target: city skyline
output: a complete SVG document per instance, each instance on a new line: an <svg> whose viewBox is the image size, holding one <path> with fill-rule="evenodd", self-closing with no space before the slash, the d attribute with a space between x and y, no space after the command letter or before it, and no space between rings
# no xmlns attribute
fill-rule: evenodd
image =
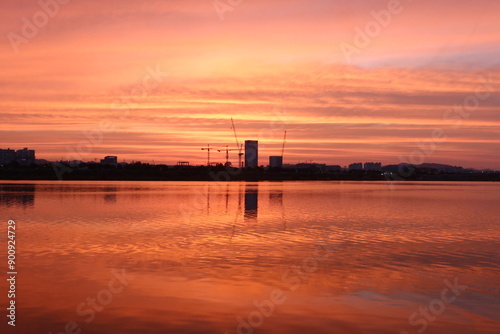
<svg viewBox="0 0 500 334"><path fill-rule="evenodd" d="M241 162L241 168L273 167L284 168L299 168L309 166L336 168L340 171L379 171L385 168L406 163L365 161L361 158L357 159L356 162L350 162L346 164L339 164L334 161L326 162L319 162L311 160L284 161L282 156L260 156L258 153L258 141L250 140L246 140L242 155L248 157ZM46 161L48 163L56 163L64 162L69 163L74 167L78 167L80 163L95 163L116 165L121 164L138 163L136 162L155 165L186 166L207 166L207 162L199 164L192 164L188 161L178 161L174 163L167 164L157 160L147 161L119 159L118 155L113 156L95 157L89 160L67 160L61 159L53 161L38 157L35 159L35 150L30 150L25 147L23 149L15 150L8 148L6 149L0 148L0 165L5 165L15 161L32 164ZM420 164L408 164L418 166L434 166L430 168L445 169L449 167L453 170L463 169L465 171L469 170L486 171L488 170L496 172L496 169L484 168L476 168L460 165L449 165L434 161L431 161ZM216 158L215 160L211 159L210 166L225 165L228 161L231 168L238 168L239 161L229 158L227 162ZM211 151L225 152L225 150L219 150L215 147L211 147ZM229 151L239 151L236 149L230 149L227 145L225 149ZM248 144L249 153L247 155L247 142Z"/></svg>
<svg viewBox="0 0 500 334"><path fill-rule="evenodd" d="M500 4L491 1L463 2L446 1L432 2L433 15L429 15L428 2L401 1L399 7L390 7L388 1L317 1L313 4L296 1L246 1L223 13L214 8L213 2L173 1L167 3L156 1L138 7L131 2L114 0L103 4L97 1L60 3L56 13L30 35L25 35L37 14L49 11L30 1L8 1L0 25L4 38L0 46L2 61L9 65L2 72L2 97L0 101L2 124L0 143L3 147L37 146L37 153L49 160L71 159L76 151L86 161L112 154L124 159L173 164L180 160L202 165L206 159L200 148L209 144L215 147L236 146L229 118L233 118L241 141L254 138L260 142L259 153L264 157L280 155L283 130L289 131L284 162L310 161L348 165L361 156L368 161L440 163L478 168L500 169L500 122L498 88L500 27L496 17ZM216 160L224 161L224 152L212 152Z"/></svg>

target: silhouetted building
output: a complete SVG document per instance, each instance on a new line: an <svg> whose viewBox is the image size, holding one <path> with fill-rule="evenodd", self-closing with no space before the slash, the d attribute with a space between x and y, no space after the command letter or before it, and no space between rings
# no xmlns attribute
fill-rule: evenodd
<svg viewBox="0 0 500 334"><path fill-rule="evenodd" d="M382 165L380 162L365 162L364 166L364 170L367 171L381 171Z"/></svg>
<svg viewBox="0 0 500 334"><path fill-rule="evenodd" d="M100 160L100 163L103 164L117 164L118 161L117 156L106 156L105 158Z"/></svg>
<svg viewBox="0 0 500 334"><path fill-rule="evenodd" d="M326 166L326 164L312 163L314 162L309 163L305 162L303 163L298 163L291 166L295 166L293 167L299 169L316 170L323 170Z"/></svg>
<svg viewBox="0 0 500 334"><path fill-rule="evenodd" d="M359 170L363 170L363 164L361 163L353 163L349 165L349 169L350 171Z"/></svg>
<svg viewBox="0 0 500 334"><path fill-rule="evenodd" d="M323 171L327 167L326 164L315 163L311 162L310 163L306 162L302 162L304 163L290 164L283 164L283 168L287 168L304 170L317 171Z"/></svg>
<svg viewBox="0 0 500 334"><path fill-rule="evenodd" d="M269 159L269 166L273 168L281 168L283 165L283 157L281 156L270 156Z"/></svg>
<svg viewBox="0 0 500 334"><path fill-rule="evenodd" d="M248 168L254 168L258 167L258 141L250 140L246 140L245 143L245 167Z"/></svg>
<svg viewBox="0 0 500 334"><path fill-rule="evenodd" d="M9 149L0 149L0 164L7 164L16 160L16 152L13 150Z"/></svg>
<svg viewBox="0 0 500 334"><path fill-rule="evenodd" d="M34 150L30 150L27 148L23 148L22 150L18 150L16 151L16 155L17 161L25 163L35 163L35 152Z"/></svg>
<svg viewBox="0 0 500 334"><path fill-rule="evenodd" d="M324 167L327 172L340 172L342 171L342 167L339 165L328 165Z"/></svg>
<svg viewBox="0 0 500 334"><path fill-rule="evenodd" d="M29 163L27 164L35 163L35 151L33 150L29 150L28 148L24 148L20 150L15 151L10 149L3 150L5 149L0 149L0 163L3 164L7 164L11 162L17 161L21 163Z"/></svg>

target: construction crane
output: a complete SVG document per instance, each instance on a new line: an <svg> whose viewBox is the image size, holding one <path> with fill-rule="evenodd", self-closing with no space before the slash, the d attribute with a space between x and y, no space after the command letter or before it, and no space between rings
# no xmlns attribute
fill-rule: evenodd
<svg viewBox="0 0 500 334"><path fill-rule="evenodd" d="M287 131L285 129L284 135L282 147L281 158L282 156L282 162L283 164L284 154L286 139Z"/></svg>
<svg viewBox="0 0 500 334"><path fill-rule="evenodd" d="M207 150L208 152L208 162L207 164L210 168L210 151L214 149L215 148L210 147L210 144L208 144L208 146L200 149L203 150Z"/></svg>
<svg viewBox="0 0 500 334"><path fill-rule="evenodd" d="M231 119L232 127L234 134L238 151L238 168L242 168L242 158L243 154L242 151L242 147L243 145L239 143L235 127L234 122L232 117Z"/></svg>
<svg viewBox="0 0 500 334"><path fill-rule="evenodd" d="M228 145L226 145L226 149L224 150L218 150L218 152L222 152L225 151L226 153L226 161L225 165L228 166L229 166L229 151L234 151L237 149L230 149L229 150Z"/></svg>

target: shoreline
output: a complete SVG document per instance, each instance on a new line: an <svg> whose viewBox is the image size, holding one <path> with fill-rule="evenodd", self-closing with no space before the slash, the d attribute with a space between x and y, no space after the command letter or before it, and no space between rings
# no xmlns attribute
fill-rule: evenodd
<svg viewBox="0 0 500 334"><path fill-rule="evenodd" d="M209 167L205 166L177 166L137 164L123 166L117 165L97 165L83 164L76 167L63 166L58 169L49 164L39 165L0 167L0 181L109 181L203 181L222 182L245 181L249 182L268 181L383 181L387 182L408 181L416 181L491 182L500 181L500 171L488 171L448 172L408 165L403 168L384 169L376 171L356 170L346 171L322 169L314 167L308 168L273 168L263 167L243 169L220 166Z"/></svg>

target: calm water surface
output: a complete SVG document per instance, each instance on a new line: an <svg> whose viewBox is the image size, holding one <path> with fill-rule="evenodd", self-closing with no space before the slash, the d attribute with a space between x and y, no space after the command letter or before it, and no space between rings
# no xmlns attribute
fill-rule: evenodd
<svg viewBox="0 0 500 334"><path fill-rule="evenodd" d="M496 183L425 182L397 183L393 191L384 182L276 182L244 183L164 182L1 182L0 197L2 259L6 259L6 225L9 218L17 222L18 269L16 333L65 333L95 333L430 333L500 333L500 185ZM2 278L0 298L2 334L6 328L7 286Z"/></svg>

